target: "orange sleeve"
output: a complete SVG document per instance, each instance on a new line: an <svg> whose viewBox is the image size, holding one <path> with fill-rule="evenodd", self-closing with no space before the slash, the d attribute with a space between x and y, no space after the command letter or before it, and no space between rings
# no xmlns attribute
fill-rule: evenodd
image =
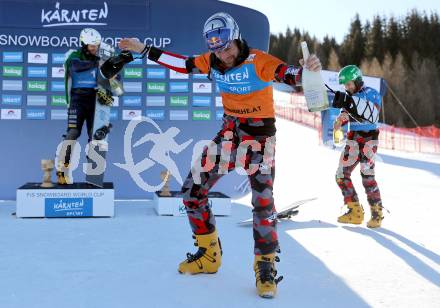
<svg viewBox="0 0 440 308"><path fill-rule="evenodd" d="M251 53L255 52L256 53L255 62L256 72L259 78L264 81L267 82L273 81L275 78L275 74L276 70L280 64L285 64L283 61L271 55L261 51L256 52L252 50L251 49Z"/></svg>
<svg viewBox="0 0 440 308"><path fill-rule="evenodd" d="M195 56L194 63L197 68L198 68L201 73L206 74L209 72L210 66L210 52L203 54L196 57Z"/></svg>

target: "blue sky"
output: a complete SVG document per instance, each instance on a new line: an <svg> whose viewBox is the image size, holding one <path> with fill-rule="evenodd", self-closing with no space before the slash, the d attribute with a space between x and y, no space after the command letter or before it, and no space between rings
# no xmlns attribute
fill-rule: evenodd
<svg viewBox="0 0 440 308"><path fill-rule="evenodd" d="M312 0L222 0L223 1L253 8L265 14L269 20L272 33L285 32L288 25L292 28L296 27L308 31L321 40L327 33L335 38L340 43L348 31L350 22L358 12L362 21L371 20L374 15L396 16L397 17L405 15L410 10L415 8L421 11L429 12L434 11L440 14L440 0L382 0L352 1L342 0L338 1Z"/></svg>

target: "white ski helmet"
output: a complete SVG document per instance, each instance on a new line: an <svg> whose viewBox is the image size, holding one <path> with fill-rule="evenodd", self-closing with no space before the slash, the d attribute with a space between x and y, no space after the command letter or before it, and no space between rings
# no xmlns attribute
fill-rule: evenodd
<svg viewBox="0 0 440 308"><path fill-rule="evenodd" d="M86 28L82 30L80 34L80 41L82 45L96 45L96 46L100 45L101 41L101 37L100 33L96 30L92 28Z"/></svg>
<svg viewBox="0 0 440 308"><path fill-rule="evenodd" d="M217 51L222 50L228 47L233 40L237 39L241 39L240 31L238 25L234 19L229 14L222 12L218 12L208 18L204 25L203 34L205 40L208 48L211 51Z"/></svg>

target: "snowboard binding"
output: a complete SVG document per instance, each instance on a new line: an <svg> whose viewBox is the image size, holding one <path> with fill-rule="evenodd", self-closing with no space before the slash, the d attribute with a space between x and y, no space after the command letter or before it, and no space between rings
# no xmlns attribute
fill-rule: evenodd
<svg viewBox="0 0 440 308"><path fill-rule="evenodd" d="M112 92L110 90L102 88L98 88L97 92L96 96L97 95L98 102L102 105L108 106L112 106L114 101L114 100L112 96Z"/></svg>
<svg viewBox="0 0 440 308"><path fill-rule="evenodd" d="M93 136L93 139L96 140L104 140L106 137L109 132L110 134L111 127L112 129L112 125L110 122L109 125L105 125L96 130Z"/></svg>

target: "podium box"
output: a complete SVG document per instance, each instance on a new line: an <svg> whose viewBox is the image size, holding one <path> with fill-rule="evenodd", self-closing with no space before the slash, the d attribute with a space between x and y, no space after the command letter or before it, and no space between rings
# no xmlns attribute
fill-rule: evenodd
<svg viewBox="0 0 440 308"><path fill-rule="evenodd" d="M103 188L96 187L87 183L77 183L69 185L60 185L54 184L55 186L51 188L44 188L40 187L40 183L28 183L18 188L16 196L16 216L19 218L44 217L63 217L67 218L80 217L114 217L114 187L112 182L105 182Z"/></svg>

